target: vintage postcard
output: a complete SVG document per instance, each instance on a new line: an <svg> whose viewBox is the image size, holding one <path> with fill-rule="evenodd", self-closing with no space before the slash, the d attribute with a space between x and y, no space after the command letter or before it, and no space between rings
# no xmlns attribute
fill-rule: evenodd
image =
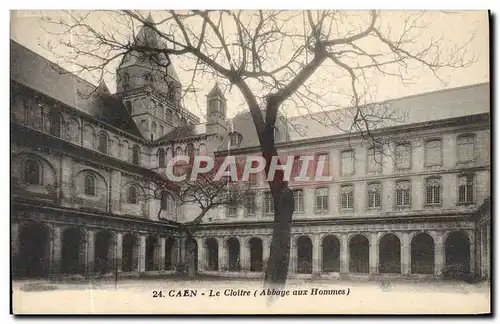
<svg viewBox="0 0 500 324"><path fill-rule="evenodd" d="M485 11L390 11L152 10L38 11L11 11L10 58L11 208L10 219L12 314L490 314L491 252L491 157L489 57L489 13Z"/></svg>

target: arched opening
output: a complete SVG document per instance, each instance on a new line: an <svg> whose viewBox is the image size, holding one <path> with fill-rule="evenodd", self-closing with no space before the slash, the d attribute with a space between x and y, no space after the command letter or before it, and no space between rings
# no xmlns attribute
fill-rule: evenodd
<svg viewBox="0 0 500 324"><path fill-rule="evenodd" d="M297 239L297 273L309 274L312 273L312 248L313 250L312 242L310 238L306 236L302 236Z"/></svg>
<svg viewBox="0 0 500 324"><path fill-rule="evenodd" d="M250 256L250 271L259 272L263 270L263 249L262 240L258 238L254 237L249 240Z"/></svg>
<svg viewBox="0 0 500 324"><path fill-rule="evenodd" d="M100 132L98 140L98 150L102 153L107 154L108 150L108 138L105 132Z"/></svg>
<svg viewBox="0 0 500 324"><path fill-rule="evenodd" d="M190 264L194 263L194 267L195 271L198 271L198 245L195 239L188 239L186 242L186 246L188 258L188 263Z"/></svg>
<svg viewBox="0 0 500 324"><path fill-rule="evenodd" d="M114 243L114 239L111 231L104 230L97 233L95 237L95 269L96 273L101 274L105 274L110 272L114 270L115 263L114 256L115 248Z"/></svg>
<svg viewBox="0 0 500 324"><path fill-rule="evenodd" d="M31 159L27 159L24 163L24 171L23 176L24 174L24 182L27 184L31 184L36 185L41 183L41 178L40 166L37 162L37 161Z"/></svg>
<svg viewBox="0 0 500 324"><path fill-rule="evenodd" d="M138 267L138 240L136 236L130 233L123 236L122 245L123 245L122 250L122 272L128 272L137 271Z"/></svg>
<svg viewBox="0 0 500 324"><path fill-rule="evenodd" d="M414 236L411 242L411 274L434 274L434 240L429 234L425 233L419 233Z"/></svg>
<svg viewBox="0 0 500 324"><path fill-rule="evenodd" d="M89 174L86 174L84 180L84 194L88 196L95 196L97 195L96 184L96 179L93 175Z"/></svg>
<svg viewBox="0 0 500 324"><path fill-rule="evenodd" d="M61 114L56 111L51 111L49 116L50 120L50 128L49 130L50 134L57 137L61 137Z"/></svg>
<svg viewBox="0 0 500 324"><path fill-rule="evenodd" d="M135 146L133 147L132 158L132 163L135 164L139 164L140 158L140 150L139 146Z"/></svg>
<svg viewBox="0 0 500 324"><path fill-rule="evenodd" d="M50 234L48 229L42 224L33 223L22 227L19 237L19 257L17 267L17 274L21 277L30 277L28 278L44 277L48 276L49 272L50 248Z"/></svg>
<svg viewBox="0 0 500 324"><path fill-rule="evenodd" d="M128 199L127 199L129 204L137 204L137 189L135 186L131 185L128 189Z"/></svg>
<svg viewBox="0 0 500 324"><path fill-rule="evenodd" d="M369 273L369 241L365 236L360 234L356 234L350 239L349 244L349 272L360 273Z"/></svg>
<svg viewBox="0 0 500 324"><path fill-rule="evenodd" d="M77 228L68 228L63 233L62 240L61 263L61 273L68 274L85 274L86 258L86 238L85 234L81 229Z"/></svg>
<svg viewBox="0 0 500 324"><path fill-rule="evenodd" d="M459 277L470 274L471 269L470 258L470 242L469 238L467 234L463 232L452 232L447 238L445 244L445 264L444 275L448 277Z"/></svg>
<svg viewBox="0 0 500 324"><path fill-rule="evenodd" d="M217 240L213 238L210 238L206 240L207 261L208 262L207 266L207 270L212 270L217 271L218 269L218 258L219 260L218 251L218 244Z"/></svg>
<svg viewBox="0 0 500 324"><path fill-rule="evenodd" d="M174 265L173 264L173 255L175 244L175 239L171 237L170 237L166 239L165 248L165 252L164 250L165 256L165 270L172 270Z"/></svg>
<svg viewBox="0 0 500 324"><path fill-rule="evenodd" d="M323 239L322 244L322 272L340 272L340 242L337 237L332 235L328 235Z"/></svg>
<svg viewBox="0 0 500 324"><path fill-rule="evenodd" d="M158 163L158 167L160 168L164 168L166 167L165 158L165 153L163 149L159 149L157 152Z"/></svg>
<svg viewBox="0 0 500 324"><path fill-rule="evenodd" d="M399 238L393 234L386 234L380 239L379 246L379 273L401 273L401 246Z"/></svg>
<svg viewBox="0 0 500 324"><path fill-rule="evenodd" d="M232 237L227 240L226 245L227 243L228 263L228 270L231 271L240 271L240 244L237 238Z"/></svg>
<svg viewBox="0 0 500 324"><path fill-rule="evenodd" d="M145 266L145 270L148 271L152 271L157 270L158 261L157 263L158 255L158 241L157 237L153 236L148 236L146 240L146 249Z"/></svg>

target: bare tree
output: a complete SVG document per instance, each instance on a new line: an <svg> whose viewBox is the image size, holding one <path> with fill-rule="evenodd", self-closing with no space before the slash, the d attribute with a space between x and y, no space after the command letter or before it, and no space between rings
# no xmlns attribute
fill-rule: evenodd
<svg viewBox="0 0 500 324"><path fill-rule="evenodd" d="M273 134L279 110L285 108L305 114L326 125L358 133L365 139L379 144L380 139L371 130L394 118L382 104L377 110L366 106L375 90L372 78L379 76L394 78L403 83L415 81L422 71L429 71L440 80L440 72L447 69L465 67L473 62L467 51L468 42L448 47L445 38L426 34L426 29L430 23L422 12L401 12L397 23L384 12L300 11L203 11L195 10L186 12L170 11L160 12L154 21L140 12L126 10L110 12L70 12L61 19L46 19L58 28L49 32L61 35L60 45L70 50L71 55L59 55L75 68L74 72L89 73L98 79L103 79L120 59L131 53L143 53L159 66L164 64L161 58L176 56L182 59L184 70L192 73L191 83L185 89L187 95L197 91L196 83L208 76L214 77L230 90L234 87L238 89L253 120L263 156L267 162L266 174L272 157L278 155ZM268 181L275 207L272 243L265 279L269 283L282 286L287 278L293 208L293 196L281 172L276 172L274 178ZM153 42L138 42L133 38L139 26L146 26L154 33ZM348 110L332 110L340 106L350 106ZM338 103L339 98L347 99L347 105ZM344 126L346 120L350 121L348 127Z"/></svg>

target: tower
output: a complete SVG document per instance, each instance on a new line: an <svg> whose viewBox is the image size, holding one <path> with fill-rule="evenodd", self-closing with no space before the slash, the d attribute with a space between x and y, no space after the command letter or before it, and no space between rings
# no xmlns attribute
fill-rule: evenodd
<svg viewBox="0 0 500 324"><path fill-rule="evenodd" d="M227 112L226 99L223 94L217 82L209 93L208 92L207 99L207 108L206 129L207 133L212 134L218 134L220 135L226 132L226 116Z"/></svg>
<svg viewBox="0 0 500 324"><path fill-rule="evenodd" d="M175 127L180 126L181 120L187 120L180 104L181 92L181 84L168 56L158 51L144 51L133 51L124 56L116 71L117 87L116 96L120 98L136 123L144 138L152 141L161 137ZM150 13L145 23L134 38L134 45L145 48L160 49L166 46L155 29L160 29L161 25L156 25Z"/></svg>

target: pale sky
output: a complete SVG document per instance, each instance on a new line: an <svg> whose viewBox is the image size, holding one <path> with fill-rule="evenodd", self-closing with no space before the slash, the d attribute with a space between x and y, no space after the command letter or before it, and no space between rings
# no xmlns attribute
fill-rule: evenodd
<svg viewBox="0 0 500 324"><path fill-rule="evenodd" d="M408 85L402 85L397 78L374 78L369 81L376 89L373 95L374 100L378 101L442 89L462 86L489 81L489 34L488 15L487 11L469 11L456 14L429 13L430 25L422 31L427 37L435 35L442 35L446 38L447 44L461 44L467 41L474 32L475 36L469 48L470 53L474 55L476 62L467 68L443 71L442 75L446 80L446 84L443 84L429 73L420 74L416 83ZM57 61L53 54L45 49L40 45L46 45L48 41L57 42L54 36L46 34L41 27L40 11L12 11L11 16L11 39L53 61ZM228 117L246 109L244 101L238 89L234 87L230 93L225 93L228 100ZM208 75L204 80L199 80L197 90L199 91L198 98L204 98L213 86L215 80ZM173 57L172 61L182 84L188 84L192 74L176 66L181 59ZM203 111L205 107L204 99L200 99L200 108L188 100L184 103L189 110L203 119ZM335 82L320 83L320 87L330 86L338 90L349 86L349 80L335 80ZM394 22L400 20L401 12L383 12L385 21ZM115 89L115 81L109 76L106 80L108 86L113 93ZM44 15L57 16L59 12L44 12ZM153 18L160 17L161 13L152 11Z"/></svg>

